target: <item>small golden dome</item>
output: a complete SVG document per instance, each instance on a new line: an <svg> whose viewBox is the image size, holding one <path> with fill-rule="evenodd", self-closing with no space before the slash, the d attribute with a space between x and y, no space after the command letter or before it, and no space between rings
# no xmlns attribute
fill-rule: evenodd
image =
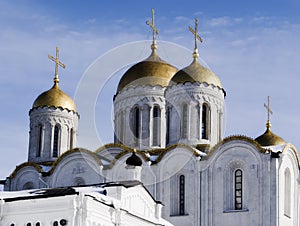
<svg viewBox="0 0 300 226"><path fill-rule="evenodd" d="M167 63L160 58L156 53L155 49L152 49L152 54L146 59L134 65L126 71L120 80L119 85L118 83L117 93L121 91L123 88L131 86L135 87L138 86L147 86L145 85L155 86L159 85L163 87L168 86L170 80L177 71L177 68Z"/></svg>
<svg viewBox="0 0 300 226"><path fill-rule="evenodd" d="M47 91L46 91L39 95L35 101L34 100L33 107L31 108L46 107L53 107L58 108L60 107L67 110L76 112L76 106L74 102L71 97L62 91L59 87L57 82L56 81L52 88Z"/></svg>
<svg viewBox="0 0 300 226"><path fill-rule="evenodd" d="M261 146L273 146L277 145L286 144L286 143L283 139L272 132L271 133L270 126L271 126L269 122L267 122L267 128L264 134L263 134L255 139Z"/></svg>
<svg viewBox="0 0 300 226"><path fill-rule="evenodd" d="M195 57L192 63L188 66L182 69L175 74L171 80L170 85L188 82L194 83L193 82L205 83L213 85L218 87L222 89L222 86L220 81L218 77L210 70L206 68L199 63L197 58Z"/></svg>

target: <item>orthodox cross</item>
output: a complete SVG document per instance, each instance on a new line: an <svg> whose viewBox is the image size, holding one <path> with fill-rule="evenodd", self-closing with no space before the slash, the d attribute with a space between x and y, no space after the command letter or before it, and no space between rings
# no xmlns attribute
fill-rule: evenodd
<svg viewBox="0 0 300 226"><path fill-rule="evenodd" d="M269 126L268 124L270 124L270 118L270 114L274 114L273 113L270 107L270 96L268 96L268 104L265 104L264 102L264 106L267 110L268 121L267 122L267 126L270 127L270 125Z"/></svg>
<svg viewBox="0 0 300 226"><path fill-rule="evenodd" d="M203 40L198 33L198 18L196 18L195 21L195 29L194 29L190 26L189 25L189 30L190 30L193 35L194 33L195 45L195 50L197 50L197 40L199 40L202 44Z"/></svg>
<svg viewBox="0 0 300 226"><path fill-rule="evenodd" d="M154 18L154 9L152 9L152 21L146 21L146 24L150 26L152 30L153 42L154 45L156 40L156 35L160 34L159 33L158 29L155 27Z"/></svg>
<svg viewBox="0 0 300 226"><path fill-rule="evenodd" d="M49 54L48 53L48 58L55 62L55 72L54 83L58 83L59 82L58 73L58 66L62 66L60 67L65 68L66 66L66 65L59 61L59 49L60 48L56 47L56 56L55 58Z"/></svg>

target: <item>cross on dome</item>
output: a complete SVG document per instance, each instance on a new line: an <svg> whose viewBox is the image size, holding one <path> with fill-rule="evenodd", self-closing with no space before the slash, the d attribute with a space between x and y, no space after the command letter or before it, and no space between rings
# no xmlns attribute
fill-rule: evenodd
<svg viewBox="0 0 300 226"><path fill-rule="evenodd" d="M270 129L271 125L270 120L270 115L273 114L273 113L270 107L270 96L268 96L268 102L266 105L264 102L264 106L267 110L267 123L266 125L267 129Z"/></svg>
<svg viewBox="0 0 300 226"><path fill-rule="evenodd" d="M55 58L49 54L48 53L48 58L53 61L55 62L55 71L54 82L55 84L59 83L58 72L58 66L60 66L65 69L66 65L59 61L59 47L56 47L56 56Z"/></svg>
<svg viewBox="0 0 300 226"><path fill-rule="evenodd" d="M194 41L195 43L193 56L194 58L198 58L199 57L197 44L197 40L199 40L202 44L203 40L198 33L198 18L195 18L195 29L193 29L190 25L189 28L190 32L194 35Z"/></svg>
<svg viewBox="0 0 300 226"><path fill-rule="evenodd" d="M146 21L146 24L150 26L152 30L152 34L153 42L151 46L152 51L154 49L156 49L156 35L159 35L159 31L158 30L155 26L154 13L154 9L152 9L152 21Z"/></svg>

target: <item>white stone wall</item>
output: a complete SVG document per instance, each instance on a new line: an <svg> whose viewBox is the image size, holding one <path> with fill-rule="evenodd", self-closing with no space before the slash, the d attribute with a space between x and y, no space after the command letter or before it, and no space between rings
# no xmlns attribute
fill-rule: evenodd
<svg viewBox="0 0 300 226"><path fill-rule="evenodd" d="M167 103L167 107L171 108L170 117L170 144L177 143L184 143L192 145L203 143L209 143L213 145L219 142L223 138L224 124L224 93L220 88L205 84L200 84L196 82L192 84L191 83L179 84L168 87L165 95ZM202 109L203 105L207 106L209 110L207 117L207 139L202 137L201 127ZM187 105L187 116L183 116L183 106ZM187 117L187 123L184 123L184 117Z"/></svg>
<svg viewBox="0 0 300 226"><path fill-rule="evenodd" d="M130 87L122 90L114 99L114 109L115 141L117 143L121 143L127 146L131 147L135 147L139 149L160 148L164 148L165 146L166 127L165 110L165 103L164 92L165 88L158 86L153 87L151 86L140 86L134 88ZM160 132L159 141L159 145L153 145L153 110L154 106L158 106L161 112L160 115L161 115L159 124ZM134 137L134 133L132 127L134 118L133 117L132 111L135 106L139 107L141 111L140 118L140 130L141 138L138 142Z"/></svg>
<svg viewBox="0 0 300 226"><path fill-rule="evenodd" d="M270 156L267 158L253 145L247 142L239 140L235 140L226 143L216 150L209 159L209 167L203 171L202 179L202 193L206 195L207 200L203 205L203 209L207 210L203 224L208 226L221 225L224 221L230 225L241 225L245 226L249 225L269 225L270 219L265 219L270 213L266 207L270 205L270 191L269 176L270 172L266 167ZM234 174L237 169L242 170L242 209L235 209L235 199Z"/></svg>
<svg viewBox="0 0 300 226"><path fill-rule="evenodd" d="M279 167L278 178L278 216L279 222L278 222L280 226L291 225L300 225L299 218L300 211L299 206L299 168L297 165L297 156L296 156L292 146L287 146L283 152L282 157L279 162L278 169ZM290 187L289 190L291 191L287 195L286 186L286 178L287 180L285 173L287 169L290 174L290 179L289 183ZM289 205L289 213L286 212L286 205Z"/></svg>
<svg viewBox="0 0 300 226"><path fill-rule="evenodd" d="M62 154L66 151L76 146L77 133L78 129L78 114L71 111L63 110L59 108L51 108L46 107L42 108L37 108L30 111L30 133L29 142L28 161L37 162L41 162L52 161L57 158L52 156L53 148L53 144L54 128L57 124L60 130L58 141L58 156ZM39 126L42 126L42 144L40 157L37 157L37 154L39 146Z"/></svg>
<svg viewBox="0 0 300 226"><path fill-rule="evenodd" d="M36 198L32 197L26 200L5 201L5 198L17 196L30 196L24 192L9 194L10 193L0 194L1 201L0 204L0 225L23 225L41 223L39 225L52 226L55 221L59 223L62 219L66 220L68 226L103 226L124 225L133 226L161 225L172 226L169 222L165 221L161 216L161 211L162 205L155 202L142 186L137 186L126 188L122 186L111 187L107 187L107 195L103 195L96 192L80 192L79 195L69 195L41 198Z"/></svg>
<svg viewBox="0 0 300 226"><path fill-rule="evenodd" d="M95 154L89 151L71 152L60 159L56 164L55 169L49 176L41 177L34 166L26 166L20 169L11 180L10 190L21 190L28 181L36 188L46 187L45 182L51 187L57 187L75 185L75 181L82 182L77 178L82 178L85 184L92 184L113 181L119 181L139 178L155 199L161 201L164 206L161 216L176 225L185 226L195 225L218 226L224 223L232 225L287 226L285 225L299 226L299 171L296 154L291 148L285 148L281 158L272 158L268 150L265 154L262 148L258 147L254 141L249 138L237 137L228 139L212 150L208 157L195 157L193 148L188 146L179 146L167 151L159 163L151 165L140 156L143 162L142 167L128 168L125 163L127 158L131 156L130 152L122 156L110 167L99 164L98 157L101 153ZM237 168L243 171L243 207L240 211L234 208L234 172ZM288 217L284 215L284 172L285 168L290 168L292 185L291 194L291 215ZM184 193L184 214L179 213L179 179L182 174L185 178ZM121 153L122 148L109 148L116 155ZM103 151L106 157L113 159L107 152ZM128 208L136 202L124 204ZM153 217L153 209L148 213ZM283 147L275 147L281 151ZM130 217L126 215L126 219L130 221ZM118 213L122 219L123 213Z"/></svg>

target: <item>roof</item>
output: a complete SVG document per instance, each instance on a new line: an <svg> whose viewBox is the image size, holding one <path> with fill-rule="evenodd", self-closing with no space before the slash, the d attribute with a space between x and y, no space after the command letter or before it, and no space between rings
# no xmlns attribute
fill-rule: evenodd
<svg viewBox="0 0 300 226"><path fill-rule="evenodd" d="M76 106L72 98L61 90L56 82L52 87L52 88L47 91L44 92L37 97L33 104L32 108L45 107L52 107L65 109L67 110L76 112Z"/></svg>
<svg viewBox="0 0 300 226"><path fill-rule="evenodd" d="M166 62L161 59L154 50L151 55L146 59L134 65L126 71L120 80L117 89L117 93L126 87L132 86L133 87L150 85L151 86L160 86L165 87L169 85L170 80L177 71L177 68Z"/></svg>

